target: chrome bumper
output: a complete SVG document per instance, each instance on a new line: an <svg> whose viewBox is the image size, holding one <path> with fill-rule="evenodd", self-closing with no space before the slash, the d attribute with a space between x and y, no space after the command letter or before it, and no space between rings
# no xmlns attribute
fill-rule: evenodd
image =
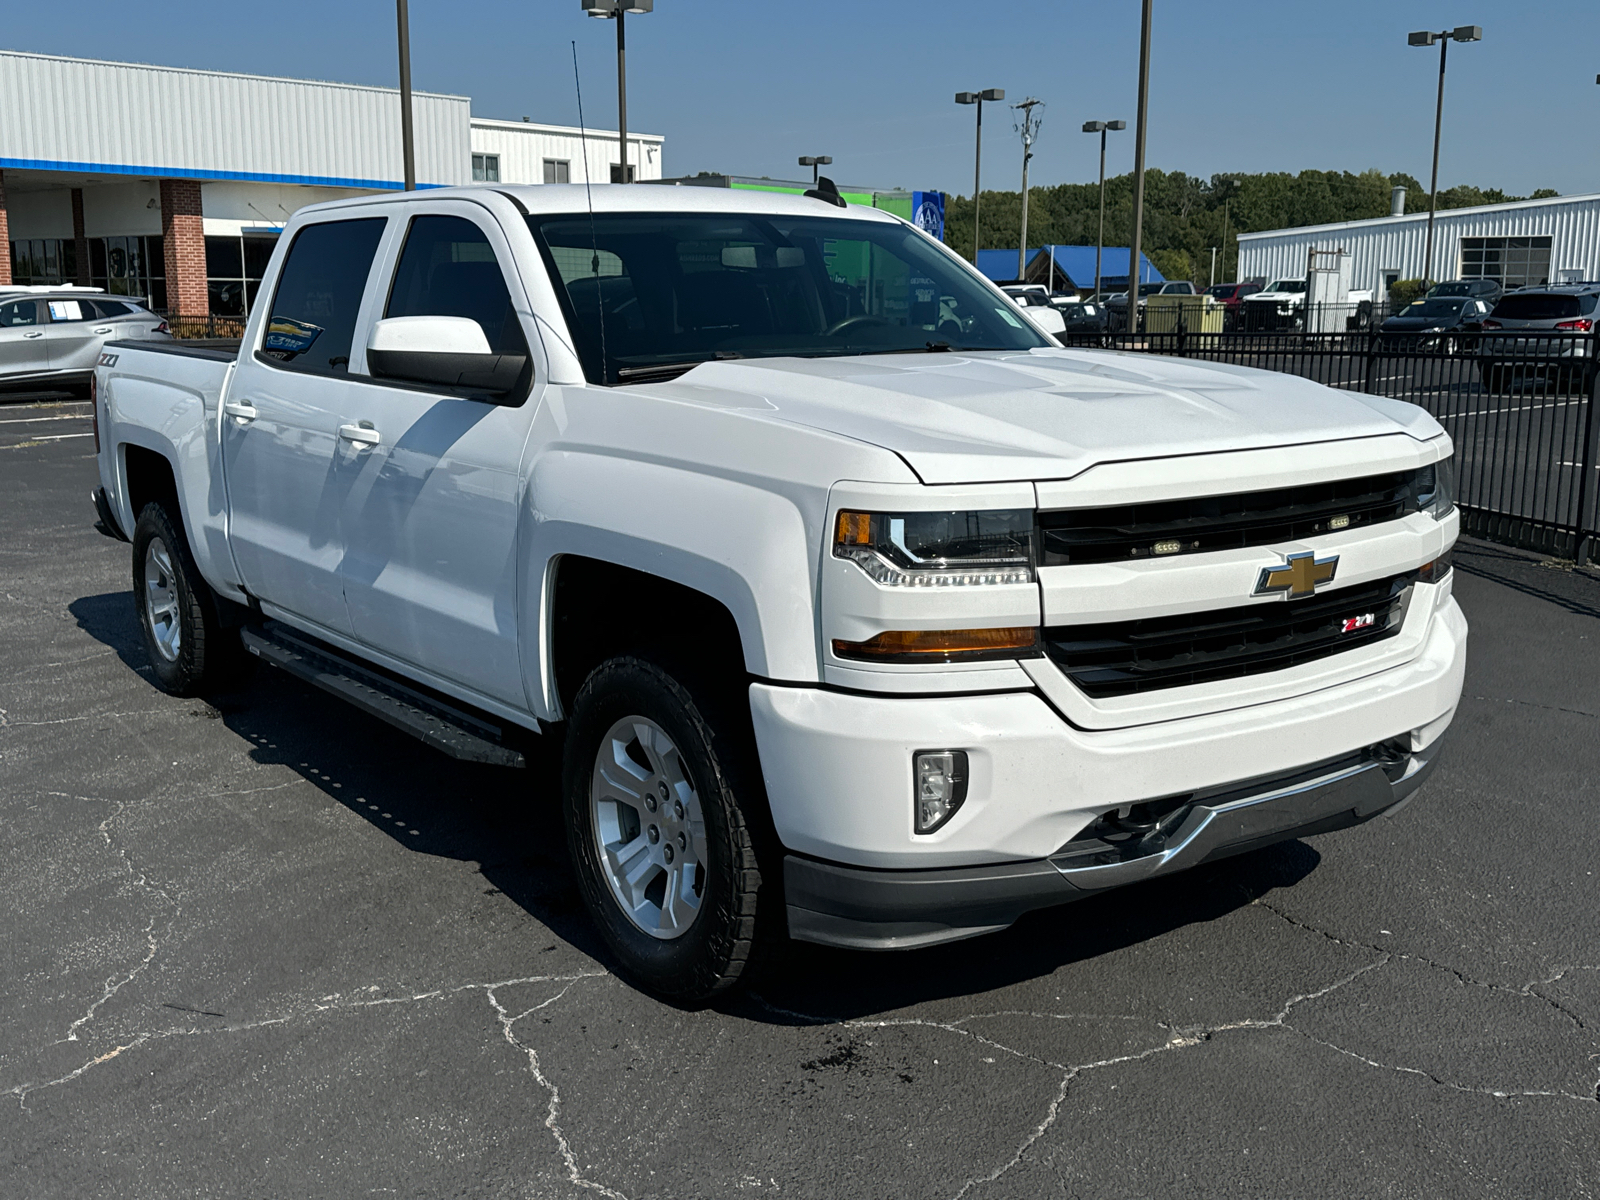
<svg viewBox="0 0 1600 1200"><path fill-rule="evenodd" d="M1404 755L1380 746L1276 780L1255 779L1170 801L1165 811L1138 835L1111 840L1081 835L1044 860L932 870L872 870L790 855L785 861L784 876L790 935L799 940L855 949L903 949L960 939L1003 929L1029 910L1057 905L1289 839L1350 827L1403 806L1434 769L1441 739L1419 752Z"/></svg>

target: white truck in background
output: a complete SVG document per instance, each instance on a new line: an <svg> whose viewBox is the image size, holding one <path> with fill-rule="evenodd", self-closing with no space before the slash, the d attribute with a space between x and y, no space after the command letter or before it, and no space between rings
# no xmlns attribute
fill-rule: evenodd
<svg viewBox="0 0 1600 1200"><path fill-rule="evenodd" d="M101 354L95 405L101 523L131 540L136 609L157 683L180 694L235 685L247 654L281 667L458 756L519 766L529 737L563 737L565 824L583 900L625 972L666 996L699 1001L736 983L752 954L784 937L877 950L920 946L1002 929L1021 914L1284 839L1348 826L1404 805L1433 768L1462 687L1466 625L1452 594L1451 441L1414 406L1247 368L1060 347L961 259L896 217L839 204L826 186L804 198L702 189L473 187L360 198L301 209L281 236L237 355L120 341Z"/></svg>

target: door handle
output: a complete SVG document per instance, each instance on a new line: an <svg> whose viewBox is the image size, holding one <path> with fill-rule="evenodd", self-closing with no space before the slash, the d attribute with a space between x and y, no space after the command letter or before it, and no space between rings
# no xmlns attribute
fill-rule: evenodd
<svg viewBox="0 0 1600 1200"><path fill-rule="evenodd" d="M43 335L42 331L28 331L23 334L24 339L36 339L42 337Z"/></svg>
<svg viewBox="0 0 1600 1200"><path fill-rule="evenodd" d="M109 334L114 332L114 328L109 326L95 327L92 332L96 334Z"/></svg>
<svg viewBox="0 0 1600 1200"><path fill-rule="evenodd" d="M354 444L371 446L381 444L381 435L370 423L341 425L338 429L339 437Z"/></svg>
<svg viewBox="0 0 1600 1200"><path fill-rule="evenodd" d="M258 410L252 405L246 402L232 401L226 401L223 405L224 413L237 419L242 423L255 420L258 416Z"/></svg>

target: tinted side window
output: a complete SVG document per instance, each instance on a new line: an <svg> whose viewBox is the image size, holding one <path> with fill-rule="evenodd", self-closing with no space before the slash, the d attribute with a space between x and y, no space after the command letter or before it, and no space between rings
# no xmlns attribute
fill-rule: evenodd
<svg viewBox="0 0 1600 1200"><path fill-rule="evenodd" d="M30 326L37 323L36 304L32 299L0 305L0 327Z"/></svg>
<svg viewBox="0 0 1600 1200"><path fill-rule="evenodd" d="M485 234L471 221L455 216L427 215L413 219L399 261L384 317L436 315L470 318L480 324L493 354L528 355L525 338L512 306L504 275Z"/></svg>
<svg viewBox="0 0 1600 1200"><path fill-rule="evenodd" d="M280 274L263 345L263 353L290 368L325 373L347 371L360 302L386 222L385 217L315 224L302 229L296 236Z"/></svg>

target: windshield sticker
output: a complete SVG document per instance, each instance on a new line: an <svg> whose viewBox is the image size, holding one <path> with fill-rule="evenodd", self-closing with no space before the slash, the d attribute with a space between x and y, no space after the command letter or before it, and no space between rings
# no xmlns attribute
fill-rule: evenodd
<svg viewBox="0 0 1600 1200"><path fill-rule="evenodd" d="M84 319L79 302L74 300L66 301L50 301L48 305L52 321L76 321Z"/></svg>
<svg viewBox="0 0 1600 1200"><path fill-rule="evenodd" d="M1018 328L1022 327L1022 323L1011 314L998 307L993 310L1003 321L1012 326Z"/></svg>
<svg viewBox="0 0 1600 1200"><path fill-rule="evenodd" d="M273 316L269 323L263 349L291 354L298 354L307 352L323 331L321 326L282 316Z"/></svg>

